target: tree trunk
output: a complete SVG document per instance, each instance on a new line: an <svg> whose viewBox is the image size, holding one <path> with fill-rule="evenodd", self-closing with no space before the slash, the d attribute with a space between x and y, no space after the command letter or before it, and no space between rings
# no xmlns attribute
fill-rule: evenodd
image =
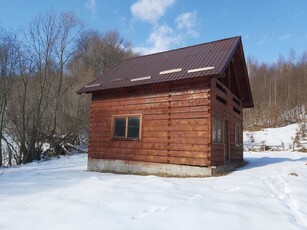
<svg viewBox="0 0 307 230"><path fill-rule="evenodd" d="M2 136L0 132L0 168L3 164L3 159L2 146Z"/></svg>

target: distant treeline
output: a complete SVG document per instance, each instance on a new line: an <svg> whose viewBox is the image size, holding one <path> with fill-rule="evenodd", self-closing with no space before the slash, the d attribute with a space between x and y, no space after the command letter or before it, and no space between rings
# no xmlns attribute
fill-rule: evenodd
<svg viewBox="0 0 307 230"><path fill-rule="evenodd" d="M252 109L246 109L244 115L244 122L245 128L256 128L281 126L300 121L306 113L307 105L307 52L304 52L301 56L297 56L293 50L290 50L288 58L280 56L277 62L270 64L262 63L260 64L257 60L249 58L247 62L248 69L255 107Z"/></svg>
<svg viewBox="0 0 307 230"><path fill-rule="evenodd" d="M130 43L125 41L117 31L102 33L92 30L86 30L78 18L72 13L57 14L51 11L36 16L31 23L21 33L15 34L0 28L0 166L5 165L27 163L40 158L41 153L55 155L68 152L65 144L79 143L80 135L86 136L89 125L90 99L87 95L80 96L76 94L77 90L124 59L134 56Z"/></svg>

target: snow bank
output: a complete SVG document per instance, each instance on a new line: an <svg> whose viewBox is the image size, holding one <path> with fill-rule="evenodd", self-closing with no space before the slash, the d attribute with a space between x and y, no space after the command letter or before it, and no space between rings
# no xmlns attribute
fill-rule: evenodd
<svg viewBox="0 0 307 230"><path fill-rule="evenodd" d="M259 131L245 131L243 135L244 145L245 149L256 145L262 145L264 144L270 146L277 146L284 145L284 149L288 150L292 149L293 139L295 136L298 129L299 129L298 124L294 124L283 127L277 128L269 128Z"/></svg>
<svg viewBox="0 0 307 230"><path fill-rule="evenodd" d="M35 162L27 165L6 169L0 176L0 229L10 230L47 229L69 230L90 229L139 229L143 230L160 229L230 229L277 229L282 230L307 229L307 164L307 154L292 152L263 152L261 153L245 153L245 159L250 162L247 166L227 176L207 178L164 178L153 176L141 176L106 174L86 171L87 155L82 154L39 163Z"/></svg>

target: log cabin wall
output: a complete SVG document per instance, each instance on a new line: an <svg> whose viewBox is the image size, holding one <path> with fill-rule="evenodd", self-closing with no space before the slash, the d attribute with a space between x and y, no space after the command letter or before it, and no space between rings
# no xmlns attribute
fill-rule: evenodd
<svg viewBox="0 0 307 230"><path fill-rule="evenodd" d="M93 93L91 108L91 120L89 144L89 158L96 159L117 159L129 161L134 161L164 163L197 166L210 166L210 116L209 112L210 104L209 96L210 90L210 79L206 78L196 79L192 79L181 81L139 86L135 88L107 91L102 91ZM112 116L130 114L142 115L141 140L112 140Z"/></svg>
<svg viewBox="0 0 307 230"><path fill-rule="evenodd" d="M242 133L243 127L243 110L242 103L222 82L215 78L211 78L211 113L212 119L216 119L222 121L223 125L222 136L225 134L225 121L229 122L228 123L228 141L223 138L221 143L214 143L211 137L211 155L212 165L218 166L223 165L227 163L227 161L232 162L239 162L243 160L243 137ZM239 128L238 140L236 142L236 127ZM225 154L225 148L229 149L228 160ZM227 146L227 142L228 142L228 147Z"/></svg>

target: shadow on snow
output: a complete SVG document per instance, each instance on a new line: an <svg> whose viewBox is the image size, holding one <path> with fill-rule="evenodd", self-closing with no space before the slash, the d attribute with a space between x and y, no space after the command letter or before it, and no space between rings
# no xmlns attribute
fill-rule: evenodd
<svg viewBox="0 0 307 230"><path fill-rule="evenodd" d="M243 167L238 169L238 171L242 170L246 170L259 167L263 167L268 165L277 164L285 162L307 162L307 157L301 157L297 159L290 158L284 157L279 157L275 156L277 157L263 157L259 158L253 157L244 157L244 160L248 162L248 164L247 165Z"/></svg>

